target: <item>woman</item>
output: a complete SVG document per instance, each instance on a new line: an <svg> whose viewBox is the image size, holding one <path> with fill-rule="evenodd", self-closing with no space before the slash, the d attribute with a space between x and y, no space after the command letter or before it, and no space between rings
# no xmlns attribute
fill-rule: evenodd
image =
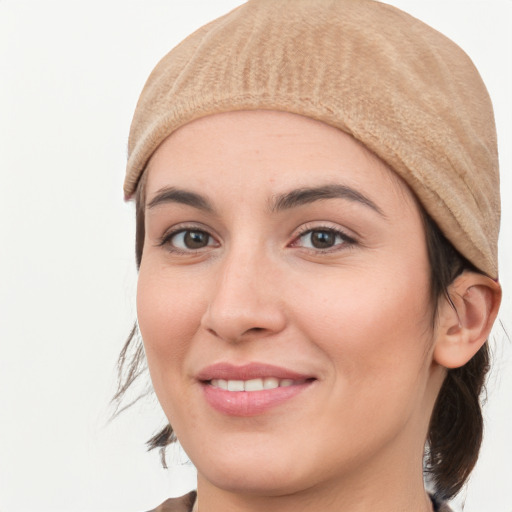
<svg viewBox="0 0 512 512"><path fill-rule="evenodd" d="M488 365L486 341L500 304L496 254L499 214L496 138L492 109L485 87L467 55L444 36L395 8L372 1L253 0L199 30L160 61L143 90L132 123L125 191L137 204L138 321L153 385L170 425L151 440L151 447L164 447L177 437L198 470L198 494L167 502L158 510L280 510L413 511L449 510L444 503L459 491L476 462L482 431L479 397ZM120 394L129 386L138 362L135 357ZM424 467L433 492L425 493Z"/></svg>

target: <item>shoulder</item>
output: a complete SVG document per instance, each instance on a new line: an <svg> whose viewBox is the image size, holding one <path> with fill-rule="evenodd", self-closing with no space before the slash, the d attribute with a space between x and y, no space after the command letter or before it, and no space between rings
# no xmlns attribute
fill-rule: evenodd
<svg viewBox="0 0 512 512"><path fill-rule="evenodd" d="M192 491L187 494L183 496L176 498L172 498L168 499L160 505L154 509L153 509L148 512L191 512L195 502L196 496L196 491Z"/></svg>

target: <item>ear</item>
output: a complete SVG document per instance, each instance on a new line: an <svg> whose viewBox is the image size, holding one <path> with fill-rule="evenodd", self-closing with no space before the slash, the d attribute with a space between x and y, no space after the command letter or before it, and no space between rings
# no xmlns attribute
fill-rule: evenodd
<svg viewBox="0 0 512 512"><path fill-rule="evenodd" d="M452 303L445 298L440 299L438 314L438 323L433 358L439 364L447 368L455 368L463 366L472 358L486 341L497 315L501 299L501 288L498 282L484 275L470 271L466 271L456 278L447 290Z"/></svg>

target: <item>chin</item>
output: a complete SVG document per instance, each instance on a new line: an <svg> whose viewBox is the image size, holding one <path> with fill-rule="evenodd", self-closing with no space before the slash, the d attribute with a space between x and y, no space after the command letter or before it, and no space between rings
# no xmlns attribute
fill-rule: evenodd
<svg viewBox="0 0 512 512"><path fill-rule="evenodd" d="M249 473L242 473L231 468L227 468L227 471L220 471L216 468L210 472L202 473L202 477L207 480L216 487L232 493L241 494L248 494L258 496L280 496L292 494L305 487L298 481L290 475L279 473L281 472L269 471L268 464L257 468L252 467Z"/></svg>
<svg viewBox="0 0 512 512"><path fill-rule="evenodd" d="M200 476L215 486L229 492L266 496L275 496L291 494L304 487L300 473L300 465L296 465L298 457L289 457L289 461L277 454L270 455L273 450L263 449L256 454L252 453L236 454L232 451L214 452L206 458L200 456L197 461L192 459ZM292 453L300 453L299 450Z"/></svg>

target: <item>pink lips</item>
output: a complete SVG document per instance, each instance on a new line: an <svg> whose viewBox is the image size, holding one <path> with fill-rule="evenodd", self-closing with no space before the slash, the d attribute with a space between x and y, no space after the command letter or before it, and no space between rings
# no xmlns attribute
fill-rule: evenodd
<svg viewBox="0 0 512 512"><path fill-rule="evenodd" d="M306 389L315 380L313 376L301 374L284 368L271 365L256 363L239 366L226 363L218 363L201 370L196 377L201 383L205 398L208 404L219 412L229 415L238 416L251 416L260 414L294 397ZM288 381L286 386L282 386L253 391L231 391L212 385L212 380L216 384L218 380L229 381L248 381L254 379L263 379L267 381Z"/></svg>

